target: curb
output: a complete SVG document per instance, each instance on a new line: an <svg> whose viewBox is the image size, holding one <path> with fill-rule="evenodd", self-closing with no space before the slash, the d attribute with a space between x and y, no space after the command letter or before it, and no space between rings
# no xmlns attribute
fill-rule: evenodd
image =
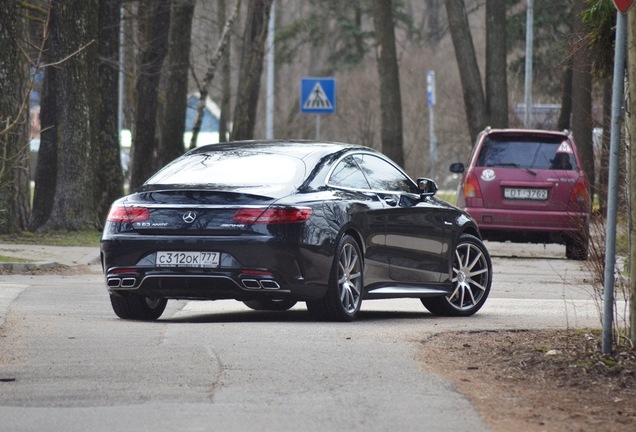
<svg viewBox="0 0 636 432"><path fill-rule="evenodd" d="M48 269L58 267L62 265L61 263L50 261L44 262L4 262L0 263L0 270L11 271L29 271L39 269Z"/></svg>

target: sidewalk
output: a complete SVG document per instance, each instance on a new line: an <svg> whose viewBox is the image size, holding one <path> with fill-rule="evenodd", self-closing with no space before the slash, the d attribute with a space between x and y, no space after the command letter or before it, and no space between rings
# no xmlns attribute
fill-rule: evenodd
<svg viewBox="0 0 636 432"><path fill-rule="evenodd" d="M99 247L54 246L49 246L30 244L18 244L0 243L0 256L4 256L6 261L0 261L0 270L18 271L52 267L62 265L69 266L100 265L99 251ZM14 261L10 261L12 257L17 259ZM10 258L7 263L6 258Z"/></svg>

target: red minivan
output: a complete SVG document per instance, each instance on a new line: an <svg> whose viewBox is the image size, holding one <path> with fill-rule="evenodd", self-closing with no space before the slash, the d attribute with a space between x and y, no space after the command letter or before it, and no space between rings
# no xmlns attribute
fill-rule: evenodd
<svg viewBox="0 0 636 432"><path fill-rule="evenodd" d="M457 204L473 216L477 222L484 239L528 243L560 243L566 246L567 259L587 260L590 213L589 183L578 154L575 142L569 132L516 129L495 129L487 128L479 134L467 167L462 163L453 163L450 167L450 172L462 174Z"/></svg>

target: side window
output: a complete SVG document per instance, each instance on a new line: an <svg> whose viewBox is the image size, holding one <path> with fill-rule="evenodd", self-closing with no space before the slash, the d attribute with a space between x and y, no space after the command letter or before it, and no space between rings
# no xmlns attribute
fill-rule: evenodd
<svg viewBox="0 0 636 432"><path fill-rule="evenodd" d="M357 189L369 189L369 185L366 180L355 161L351 156L349 156L339 162L332 173L328 183L333 186L343 187Z"/></svg>
<svg viewBox="0 0 636 432"><path fill-rule="evenodd" d="M355 156L355 158L373 190L399 192L404 192L416 194L418 193L417 187L413 183L413 182L400 171L388 162L373 155L361 154Z"/></svg>

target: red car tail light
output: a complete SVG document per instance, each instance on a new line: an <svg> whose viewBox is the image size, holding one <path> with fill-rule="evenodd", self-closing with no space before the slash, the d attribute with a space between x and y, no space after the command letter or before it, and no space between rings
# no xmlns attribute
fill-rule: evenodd
<svg viewBox="0 0 636 432"><path fill-rule="evenodd" d="M482 193L478 181L477 177L472 172L468 172L466 176L464 188L464 199L482 198Z"/></svg>
<svg viewBox="0 0 636 432"><path fill-rule="evenodd" d="M150 219L150 213L148 208L142 207L134 207L116 206L112 206L107 217L107 221L117 223L129 223L145 221Z"/></svg>
<svg viewBox="0 0 636 432"><path fill-rule="evenodd" d="M236 211L233 217L233 221L240 223L253 224L275 224L294 223L305 222L310 216L313 211L309 208L277 207L271 208L250 208L240 209Z"/></svg>
<svg viewBox="0 0 636 432"><path fill-rule="evenodd" d="M586 208L589 207L590 200L588 182L586 177L579 177L572 190L570 196L569 201L571 205L575 205L582 208Z"/></svg>

